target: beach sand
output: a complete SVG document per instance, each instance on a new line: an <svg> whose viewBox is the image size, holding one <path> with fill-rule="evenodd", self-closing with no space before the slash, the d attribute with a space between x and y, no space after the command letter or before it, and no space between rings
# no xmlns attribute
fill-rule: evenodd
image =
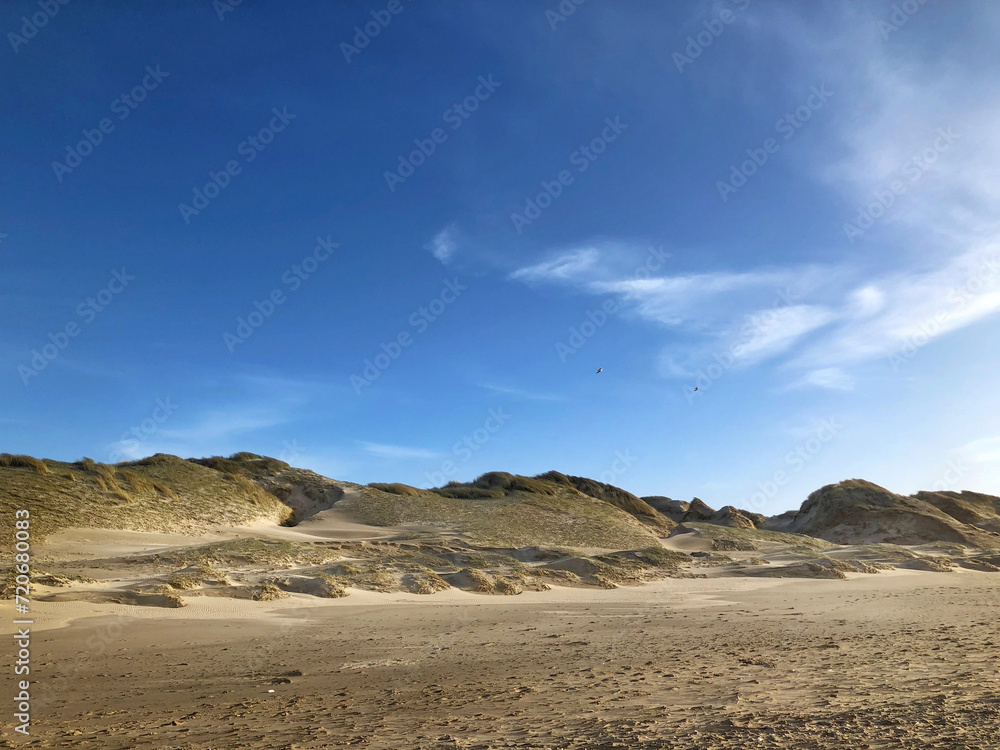
<svg viewBox="0 0 1000 750"><path fill-rule="evenodd" d="M77 601L32 603L32 736L26 740L4 723L4 746L99 748L542 748L1000 748L1000 591L994 574L963 570L949 573L894 571L835 580L727 578L671 579L611 590L563 588L504 597L450 590L431 595L351 591L347 598L327 600L298 595L270 603L194 596L184 608L169 609ZM0 617L14 619L10 601L1 603Z"/></svg>

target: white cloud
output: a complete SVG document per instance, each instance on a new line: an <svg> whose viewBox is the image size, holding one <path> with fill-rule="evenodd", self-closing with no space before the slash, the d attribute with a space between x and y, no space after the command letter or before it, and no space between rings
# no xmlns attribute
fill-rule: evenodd
<svg viewBox="0 0 1000 750"><path fill-rule="evenodd" d="M754 270L743 272L720 271L679 275L653 276L649 273L621 275L610 267L617 259L619 267L628 267L611 254L635 258L636 248L622 244L606 243L599 249L596 245L564 253L551 260L515 271L509 278L529 282L543 282L570 284L585 292L596 295L617 295L625 309L643 319L711 337L707 343L688 345L690 349L686 358L689 363L718 351L735 352L741 364L755 363L783 352L808 333L827 324L836 317L836 313L821 305L795 304L802 295L818 287L831 275L828 271L812 267ZM664 359L664 366L675 376L690 370L669 356Z"/></svg>
<svg viewBox="0 0 1000 750"><path fill-rule="evenodd" d="M833 390L849 391L854 389L855 383L853 378L841 369L832 367L814 370L809 372L800 380L792 384L789 388L803 388L814 387Z"/></svg>
<svg viewBox="0 0 1000 750"><path fill-rule="evenodd" d="M565 253L552 260L519 269L511 273L508 278L528 282L568 282L579 281L584 272L593 270L600 255L598 249L590 247Z"/></svg>
<svg viewBox="0 0 1000 750"><path fill-rule="evenodd" d="M853 317L860 318L869 317L880 311L885 306L885 294L875 285L870 285L854 290L849 296L848 302L850 313Z"/></svg>
<svg viewBox="0 0 1000 750"><path fill-rule="evenodd" d="M824 307L805 305L797 305L761 311L749 317L748 328L744 326L744 332L749 334L749 339L738 345L736 352L740 360L746 363L754 363L774 356L787 350L806 334L824 326L836 318L836 313Z"/></svg>
<svg viewBox="0 0 1000 750"><path fill-rule="evenodd" d="M719 307L718 296L738 292L745 292L763 288L777 294L776 288L789 280L791 274L761 271L745 273L722 272L643 279L632 279L591 283L590 290L598 294L620 294L626 303L633 303L636 311L640 316L662 323L674 326L697 319L696 327L703 328L722 311L732 311L732 298Z"/></svg>
<svg viewBox="0 0 1000 750"><path fill-rule="evenodd" d="M854 388L853 366L928 342L1000 313L1000 119L1000 92L993 84L996 60L984 54L946 55L950 46L970 43L949 37L940 50L902 41L902 34L919 35L916 25L885 41L875 25L885 12L865 6L837 5L818 23L792 6L771 4L752 12L766 41L792 57L782 84L791 92L825 80L843 106L829 108L829 118L810 131L815 148L789 148L787 158L842 200L843 222L854 222L858 207L866 206L898 179L907 187L854 245L841 235L843 262L839 267L728 269L637 278L611 273L604 242L513 273L511 279L570 282L590 294L617 294L628 312L673 328L661 358L665 376L686 376L716 355L742 343L736 362L743 367L784 355L789 387ZM1000 11L986 5L972 10L977 20L968 37L980 46L1000 31ZM790 284L797 295L767 310L775 291ZM742 92L755 106L765 99L765 92L752 82ZM762 312L769 317L746 341L747 320ZM838 251L834 248L801 248L811 256ZM878 250L861 257L860 248Z"/></svg>
<svg viewBox="0 0 1000 750"><path fill-rule="evenodd" d="M994 91L982 96L970 92L970 73L950 67L905 66L876 54L871 55L865 100L870 113L861 124L842 131L849 157L826 167L825 175L856 207L868 206L881 194L889 205L883 218L876 219L876 229L894 226L922 237L966 242L985 231L997 231L996 209L1000 206L1000 180L995 169L1000 162L1000 136L994 124L1000 119L1000 97ZM894 197L887 191L894 180L905 188L905 192ZM854 214L843 220L855 221Z"/></svg>
<svg viewBox="0 0 1000 750"><path fill-rule="evenodd" d="M687 345L686 351L678 352L679 346L673 344L660 358L660 371L665 377L689 378L707 361L737 368L752 366L783 354L807 335L822 328L838 318L837 311L822 306L794 305L784 307L776 306L755 311L731 322L729 326L707 341Z"/></svg>
<svg viewBox="0 0 1000 750"><path fill-rule="evenodd" d="M398 459L418 458L423 459L431 459L435 458L439 455L433 451L420 448L368 442L364 441L357 441L364 451L373 455L387 458Z"/></svg>
<svg viewBox="0 0 1000 750"><path fill-rule="evenodd" d="M453 224L449 224L436 235L425 247L431 252L433 256L441 262L446 265L450 263L457 249L458 235L457 225Z"/></svg>
<svg viewBox="0 0 1000 750"><path fill-rule="evenodd" d="M760 18L760 33L778 54L789 56L785 86L807 88L820 79L835 92L825 127L813 131L815 138L829 136L820 148L795 151L803 169L836 190L845 201L842 222L854 222L859 209L875 202L877 193L885 194L894 180L905 187L861 242L875 244L898 240L901 232L913 240L900 248L904 254L946 256L963 248L934 245L941 240L968 242L1000 231L1000 176L1000 134L995 125L1000 118L1000 93L993 84L996 76L996 57L981 53L1000 32L1000 10L984 2L964 9L964 17L952 16L941 21L962 23L962 34L949 34L929 28L931 5L917 9L920 17L886 38L877 24L889 18L887 6L849 2L829 6L820 23L793 4L757 4L751 14ZM747 97L761 97L760 82L755 82ZM940 137L950 130L958 139ZM816 158L818 154L831 154L833 158Z"/></svg>
<svg viewBox="0 0 1000 750"><path fill-rule="evenodd" d="M934 338L969 325L1000 310L1000 253L995 247L966 253L933 270L907 273L897 272L878 281L880 310L864 319L848 319L828 336L812 345L797 358L794 364L807 368L843 366L897 353L906 347L921 346ZM850 295L848 309L856 309L856 295Z"/></svg>
<svg viewBox="0 0 1000 750"><path fill-rule="evenodd" d="M931 339L969 325L1000 311L1000 243L927 264L916 271L891 271L852 288L843 282L864 272L847 264L839 268L793 267L638 278L612 278L596 248L581 249L513 273L511 279L568 283L592 295L618 295L625 309L646 320L671 326L688 335L687 340L674 340L663 360L668 375L689 374L696 362L722 352L730 352L740 366L753 365L799 348L788 365L808 373L791 386L808 385L845 390L853 386L853 381L838 369L891 354L916 341L919 347ZM822 302L804 302L807 297L822 298Z"/></svg>

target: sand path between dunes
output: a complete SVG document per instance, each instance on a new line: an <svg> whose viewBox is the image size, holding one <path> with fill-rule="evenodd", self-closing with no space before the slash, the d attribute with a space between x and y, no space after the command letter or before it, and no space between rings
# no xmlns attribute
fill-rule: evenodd
<svg viewBox="0 0 1000 750"><path fill-rule="evenodd" d="M52 559L64 561L100 559L162 551L171 548L209 544L237 538L252 537L303 542L312 542L333 540L354 541L390 538L399 534L428 531L441 534L440 528L411 525L397 526L373 526L357 522L352 515L336 508L320 512L293 527L285 527L265 519L240 526L212 528L201 534L163 533L94 528L68 528L53 533L37 545L36 558L40 563Z"/></svg>

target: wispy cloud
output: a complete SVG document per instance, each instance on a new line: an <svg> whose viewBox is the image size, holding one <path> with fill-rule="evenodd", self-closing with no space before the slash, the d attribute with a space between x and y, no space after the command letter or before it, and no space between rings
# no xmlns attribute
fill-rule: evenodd
<svg viewBox="0 0 1000 750"><path fill-rule="evenodd" d="M370 454L385 458L398 459L408 459L412 458L429 459L433 459L439 457L436 452L420 448L387 444L376 443L364 441L357 441L364 451Z"/></svg>
<svg viewBox="0 0 1000 750"><path fill-rule="evenodd" d="M845 311L852 311L855 315L844 315L843 323L827 336L813 344L798 356L793 364L807 368L844 366L890 355L909 346L921 346L933 339L971 324L1000 310L1000 248L991 248L963 254L930 271L891 274L878 281L878 308L870 306L858 312L856 291L848 296Z"/></svg>
<svg viewBox="0 0 1000 750"><path fill-rule="evenodd" d="M589 294L618 296L626 309L643 319L679 329L695 337L669 344L667 371L677 375L690 372L688 364L719 351L732 352L738 366L754 365L796 350L788 365L807 374L793 377L792 387L806 385L845 390L853 387L853 379L840 369L894 353L914 340L924 342L971 324L1000 311L1000 244L991 244L917 270L891 271L853 286L847 281L865 275L863 270L846 262L841 268L794 267L639 278L610 278L601 253L595 248L575 251L513 273L510 278L532 282L569 283ZM806 303L808 296L820 299Z"/></svg>
<svg viewBox="0 0 1000 750"><path fill-rule="evenodd" d="M740 345L737 351L740 360L747 364L752 364L775 356L788 350L805 335L826 325L837 317L835 312L825 307L806 305L797 305L764 311L749 318L759 321L751 331L751 335L746 343Z"/></svg>
<svg viewBox="0 0 1000 750"><path fill-rule="evenodd" d="M447 226L435 235L431 241L424 247L432 253L432 255L442 263L446 265L450 263L458 247L458 230L457 225L453 223Z"/></svg>
<svg viewBox="0 0 1000 750"><path fill-rule="evenodd" d="M855 388L856 366L944 336L1000 312L1000 135L1000 91L988 86L977 56L958 57L945 65L924 46L887 43L876 25L885 10L851 5L835 6L819 25L792 6L771 4L753 11L762 31L797 65L789 66L785 85L794 90L815 83L817 74L858 105L831 111L829 121L811 132L819 148L789 150L787 160L799 160L802 171L830 194L831 203L844 206L843 223L854 221L857 211L875 202L896 179L906 184L859 242L879 249L862 256L846 235L836 237L843 250L805 247L801 255L843 257L836 265L717 268L679 274L662 271L636 278L614 263L622 245L605 239L554 252L547 260L515 270L508 278L535 285L562 284L593 295L617 295L627 315L670 327L663 340L662 371L667 377L685 377L723 351L736 368L776 361L787 388L813 387L845 391ZM1000 29L1000 12L983 6L977 33L983 41ZM764 94L751 85L737 94L758 101ZM790 286L796 293L776 304L769 300Z"/></svg>
<svg viewBox="0 0 1000 750"><path fill-rule="evenodd" d="M589 288L595 294L619 294L626 304L631 304L639 316L675 327L689 321L697 329L717 328L721 318L731 319L734 313L738 314L738 300L732 293L745 293L740 298L745 304L754 298L762 303L762 294L774 294L775 290L794 279L794 271L767 271L736 273L721 272L643 279L627 279L592 283ZM720 305L719 295L727 295Z"/></svg>
<svg viewBox="0 0 1000 750"><path fill-rule="evenodd" d="M600 255L598 249L590 247L571 251L562 254L552 260L521 268L511 273L508 278L530 283L552 282L575 282L580 281L584 273L595 268Z"/></svg>
<svg viewBox="0 0 1000 750"><path fill-rule="evenodd" d="M969 72L939 65L922 65L913 60L904 66L886 55L884 49L876 47L869 51L866 90L863 95L868 116L840 131L849 155L826 166L821 174L859 208L870 204L897 179L907 188L905 193L895 197L878 224L894 229L914 232L940 240L965 241L1000 228L995 212L1000 202L1000 184L995 167L1000 161L1000 136L994 124L1000 119L1000 95L993 93L986 97L970 95Z"/></svg>
<svg viewBox="0 0 1000 750"><path fill-rule="evenodd" d="M852 391L855 386L855 380L842 369L832 367L814 370L807 373L800 379L789 385L786 389L817 388L842 391Z"/></svg>
<svg viewBox="0 0 1000 750"><path fill-rule="evenodd" d="M876 285L871 284L857 289L850 293L848 300L849 314L852 318L865 318L875 314L883 309L886 301L884 292Z"/></svg>

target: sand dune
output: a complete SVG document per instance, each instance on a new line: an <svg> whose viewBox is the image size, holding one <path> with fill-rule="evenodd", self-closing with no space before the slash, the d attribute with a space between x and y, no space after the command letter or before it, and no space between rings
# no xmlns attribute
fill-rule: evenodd
<svg viewBox="0 0 1000 750"><path fill-rule="evenodd" d="M49 514L33 545L32 611L33 740L27 747L79 747L473 749L748 748L998 748L1000 559L991 530L1000 501L970 492L901 497L869 483L850 481L815 492L801 510L768 519L733 508L634 496L612 486L555 472L531 478L494 471L471 483L426 490L391 483L366 487L331 480L266 457L239 454L189 461L162 455L117 468L88 462L0 467L16 492ZM0 616L13 617L12 602L0 599ZM11 747L15 738L6 726L0 740Z"/></svg>

